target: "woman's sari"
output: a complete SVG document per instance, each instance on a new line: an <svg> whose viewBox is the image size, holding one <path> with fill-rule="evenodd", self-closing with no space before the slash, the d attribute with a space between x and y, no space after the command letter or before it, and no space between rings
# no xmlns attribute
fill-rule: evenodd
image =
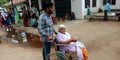
<svg viewBox="0 0 120 60"><path fill-rule="evenodd" d="M61 45L63 46L60 46L60 51L67 51L65 50L73 51L73 52L77 51L78 60L86 60L87 55L87 51L85 47L81 42L77 41L78 42L72 42L65 46ZM65 32L65 34L63 34L59 32L58 33L56 37L59 43L59 41L66 41L70 39L71 37L71 35L69 33Z"/></svg>

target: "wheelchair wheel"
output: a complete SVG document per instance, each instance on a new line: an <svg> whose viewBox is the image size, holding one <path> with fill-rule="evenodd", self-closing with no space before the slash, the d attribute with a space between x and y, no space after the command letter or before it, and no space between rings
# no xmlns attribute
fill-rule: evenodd
<svg viewBox="0 0 120 60"><path fill-rule="evenodd" d="M48 55L46 58L46 60L50 60L48 59L53 60L69 60L69 57L66 56L65 53L57 51L53 53Z"/></svg>

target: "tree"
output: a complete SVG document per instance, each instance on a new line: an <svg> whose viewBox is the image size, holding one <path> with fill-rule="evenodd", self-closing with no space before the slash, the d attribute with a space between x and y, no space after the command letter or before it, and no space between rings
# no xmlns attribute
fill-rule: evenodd
<svg viewBox="0 0 120 60"><path fill-rule="evenodd" d="M9 0L0 0L0 6L6 3L7 2L11 1Z"/></svg>

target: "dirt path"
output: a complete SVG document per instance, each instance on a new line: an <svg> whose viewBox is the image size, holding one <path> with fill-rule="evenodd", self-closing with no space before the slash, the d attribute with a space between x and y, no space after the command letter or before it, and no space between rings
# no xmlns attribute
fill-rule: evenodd
<svg viewBox="0 0 120 60"><path fill-rule="evenodd" d="M81 42L83 42L86 46L88 50L89 54L89 59L87 60L120 60L120 43L119 45L120 41L120 22L113 21L103 22L98 21L94 22L82 21L76 20L78 21L72 21L63 23L61 22L58 24L65 24L67 27L67 31L71 33L71 34L79 37ZM12 44L4 42L1 44L0 45L0 60L42 60L41 50L40 48L36 48L28 46L20 45L16 44ZM56 25L55 28L57 30L58 25Z"/></svg>

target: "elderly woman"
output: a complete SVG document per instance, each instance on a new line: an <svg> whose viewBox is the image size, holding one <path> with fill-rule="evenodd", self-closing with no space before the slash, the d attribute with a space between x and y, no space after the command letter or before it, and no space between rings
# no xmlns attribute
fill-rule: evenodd
<svg viewBox="0 0 120 60"><path fill-rule="evenodd" d="M65 30L66 26L65 28L65 25L60 25L59 27L59 31L56 37L58 41L59 44L68 44L66 45L60 45L59 48L60 51L70 51L74 52L77 51L77 54L78 60L86 60L87 56L87 51L85 47L81 42L77 41L77 39L73 37L67 32Z"/></svg>

